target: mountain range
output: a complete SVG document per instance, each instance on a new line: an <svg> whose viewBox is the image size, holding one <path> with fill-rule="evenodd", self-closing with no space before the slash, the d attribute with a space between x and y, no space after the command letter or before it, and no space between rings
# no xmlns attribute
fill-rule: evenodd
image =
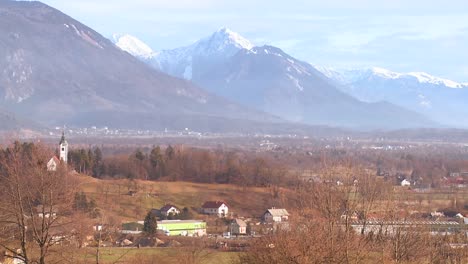
<svg viewBox="0 0 468 264"><path fill-rule="evenodd" d="M399 106L418 112L427 116L441 124L452 127L467 127L468 121L468 84L433 76L424 72L420 72L400 73L377 67L365 69L336 70L329 68L316 66L316 69L320 70L323 74L332 79L341 90L365 102L376 102L385 100Z"/></svg>
<svg viewBox="0 0 468 264"><path fill-rule="evenodd" d="M39 2L0 1L0 72L0 107L6 109L18 117L25 116L47 126L67 125L72 126L87 126L100 125L118 128L153 129L182 129L187 128L205 131L237 131L270 128L276 123L285 122L277 117L245 107L205 91L187 80L176 78L155 70L118 48L109 40L90 28L57 10ZM6 128L6 123L0 126Z"/></svg>
<svg viewBox="0 0 468 264"><path fill-rule="evenodd" d="M405 104L391 97L367 98L354 91L373 89L359 82L370 78L347 78L352 75L317 67L289 55L279 48L271 46L256 46L240 35L226 28L221 29L191 45L170 50L154 51L150 46L130 35L115 34L109 40L92 29L61 12L40 2L18 1L0 1L0 109L7 109L3 115L5 122L0 123L0 130L10 127L20 127L32 121L47 126L106 126L117 128L150 129L158 130L169 129L181 130L188 128L201 131L222 132L273 132L290 133L315 130L314 126L326 126L350 128L363 130L374 129L392 129L437 126L430 111L423 111L409 103ZM430 85L455 85L449 81L434 79ZM464 84L451 90L464 90ZM417 98L433 95L426 92ZM418 75L420 80L429 76ZM434 104L440 97L429 102Z"/></svg>
<svg viewBox="0 0 468 264"><path fill-rule="evenodd" d="M173 76L190 80L196 84L216 94L252 108L272 114L293 122L305 123L311 125L323 125L344 127L358 129L393 128L431 126L435 124L424 116L415 112L384 101L367 103L359 100L339 89L332 80L308 63L299 60L287 54L277 47L269 46L256 47L250 42L238 34L226 28L222 28L211 35L196 42L191 45L170 50L154 51L146 44L131 35L113 35L113 42L123 50L128 52L152 67Z"/></svg>

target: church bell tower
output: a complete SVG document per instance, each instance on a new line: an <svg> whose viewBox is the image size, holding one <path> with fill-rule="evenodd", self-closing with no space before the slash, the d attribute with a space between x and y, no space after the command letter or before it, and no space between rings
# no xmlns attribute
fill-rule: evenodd
<svg viewBox="0 0 468 264"><path fill-rule="evenodd" d="M62 136L59 145L59 159L65 163L65 164L67 163L68 155L68 144L65 138L64 133L65 132L62 132Z"/></svg>

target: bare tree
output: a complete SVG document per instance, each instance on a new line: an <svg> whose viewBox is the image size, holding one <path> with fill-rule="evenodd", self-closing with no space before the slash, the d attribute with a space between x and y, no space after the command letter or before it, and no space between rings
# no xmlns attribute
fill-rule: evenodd
<svg viewBox="0 0 468 264"><path fill-rule="evenodd" d="M52 246L64 240L70 233L67 227L70 222L67 216L70 211L77 184L72 175L69 174L66 166L62 164L54 171L47 171L47 162L53 154L44 147L26 143L22 144L17 142L1 152L0 163L0 226L5 231L0 234L0 246L25 263L37 263L44 264Z"/></svg>

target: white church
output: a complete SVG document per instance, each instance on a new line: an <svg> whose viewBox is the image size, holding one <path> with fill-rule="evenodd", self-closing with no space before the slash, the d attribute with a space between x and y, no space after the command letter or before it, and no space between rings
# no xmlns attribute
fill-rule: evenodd
<svg viewBox="0 0 468 264"><path fill-rule="evenodd" d="M51 158L47 164L47 167L48 171L56 171L58 165L62 162L66 164L67 164L68 158L68 143L65 138L64 132L62 132L62 136L60 141L59 144L59 157L55 156L55 155Z"/></svg>

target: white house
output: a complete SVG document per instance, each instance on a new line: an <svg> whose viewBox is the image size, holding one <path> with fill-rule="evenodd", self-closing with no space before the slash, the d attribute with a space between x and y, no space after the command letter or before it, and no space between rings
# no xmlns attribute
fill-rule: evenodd
<svg viewBox="0 0 468 264"><path fill-rule="evenodd" d="M180 210L175 206L170 204L167 204L160 209L160 214L166 216L166 217L172 214L172 215L176 215L180 214Z"/></svg>
<svg viewBox="0 0 468 264"><path fill-rule="evenodd" d="M50 171L56 171L59 164L60 164L60 160L55 156L54 156L48 161L47 166L47 170Z"/></svg>
<svg viewBox="0 0 468 264"><path fill-rule="evenodd" d="M406 179L405 179L403 180L402 180L400 184L402 185L400 186L410 186L411 184L411 182Z"/></svg>
<svg viewBox="0 0 468 264"><path fill-rule="evenodd" d="M220 217L222 217L227 216L229 211L228 207L226 203L222 201L206 201L202 206L202 213L208 214L211 215L216 215Z"/></svg>
<svg viewBox="0 0 468 264"><path fill-rule="evenodd" d="M263 215L262 217L263 221L269 223L274 222L278 223L279 222L284 222L288 221L289 217L289 214L286 209L279 209L271 208L273 209L268 209Z"/></svg>
<svg viewBox="0 0 468 264"><path fill-rule="evenodd" d="M37 215L41 218L56 218L58 210L57 210L56 206L49 206L43 207L42 205L38 205L36 208Z"/></svg>
<svg viewBox="0 0 468 264"><path fill-rule="evenodd" d="M103 229L103 225L101 224L97 224L93 225L93 230L96 231L102 231Z"/></svg>

